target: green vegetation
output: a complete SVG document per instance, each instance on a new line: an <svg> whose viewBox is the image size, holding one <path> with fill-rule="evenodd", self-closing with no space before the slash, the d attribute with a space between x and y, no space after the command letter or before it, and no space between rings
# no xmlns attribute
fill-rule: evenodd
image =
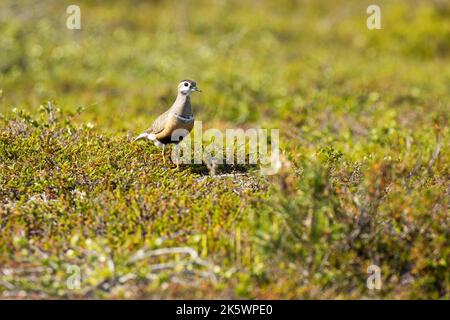
<svg viewBox="0 0 450 320"><path fill-rule="evenodd" d="M450 298L449 132L450 34L450 8L447 1L378 1L382 14L382 30L366 29L368 1L157 1L150 3L138 1L81 1L82 30L68 30L65 26L67 4L62 1L11 1L0 1L0 297L104 298ZM196 118L203 121L203 128L280 128L282 167L276 176L263 176L253 167L222 168L212 176L204 165L176 167L162 164L160 150L147 143L132 143L132 137L146 129L154 118L172 103L179 79L194 78L203 92L192 99ZM375 264L381 268L382 290L370 290L366 287L367 267ZM70 289L77 271L81 272L80 289Z"/></svg>

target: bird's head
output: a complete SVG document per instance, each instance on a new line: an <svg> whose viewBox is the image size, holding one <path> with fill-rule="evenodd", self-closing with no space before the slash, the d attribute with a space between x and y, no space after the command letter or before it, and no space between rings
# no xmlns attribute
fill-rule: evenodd
<svg viewBox="0 0 450 320"><path fill-rule="evenodd" d="M198 89L196 85L196 82L192 80L181 80L178 86L178 92L184 95L189 95L193 92L198 91L196 92L200 92L202 91Z"/></svg>

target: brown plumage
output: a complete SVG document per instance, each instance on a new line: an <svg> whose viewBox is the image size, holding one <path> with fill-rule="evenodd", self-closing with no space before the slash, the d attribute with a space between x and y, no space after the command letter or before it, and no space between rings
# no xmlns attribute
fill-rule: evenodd
<svg viewBox="0 0 450 320"><path fill-rule="evenodd" d="M196 91L200 91L197 87L195 81L189 80L182 80L178 86L178 94L176 99L171 108L162 114L156 119L148 130L136 137L134 141L141 139L146 138L154 142L158 146L163 146L163 159L165 163L164 152L164 147L166 144L173 143L177 144L191 131L194 125L194 118L190 98L190 94Z"/></svg>

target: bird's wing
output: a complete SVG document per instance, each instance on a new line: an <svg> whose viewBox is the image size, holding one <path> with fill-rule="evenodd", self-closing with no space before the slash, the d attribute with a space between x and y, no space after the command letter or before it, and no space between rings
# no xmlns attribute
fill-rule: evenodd
<svg viewBox="0 0 450 320"><path fill-rule="evenodd" d="M152 133L156 135L157 134L163 131L167 122L167 121L169 115L169 111L166 111L166 112L162 114L154 121L152 125L146 132L147 133Z"/></svg>

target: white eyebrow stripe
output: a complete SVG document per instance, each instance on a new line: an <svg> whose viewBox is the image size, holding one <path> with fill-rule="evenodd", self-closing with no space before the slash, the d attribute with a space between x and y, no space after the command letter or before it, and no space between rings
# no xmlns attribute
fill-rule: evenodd
<svg viewBox="0 0 450 320"><path fill-rule="evenodd" d="M183 121L192 121L194 119L193 115L191 115L187 117L185 117L181 115L175 114L175 117Z"/></svg>

